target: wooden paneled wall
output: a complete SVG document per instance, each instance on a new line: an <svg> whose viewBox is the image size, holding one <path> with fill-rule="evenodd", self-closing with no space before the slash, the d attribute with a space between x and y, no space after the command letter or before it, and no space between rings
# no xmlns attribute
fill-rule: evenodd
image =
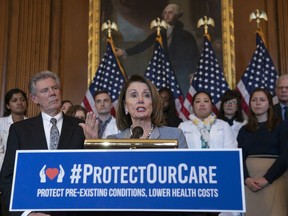
<svg viewBox="0 0 288 216"><path fill-rule="evenodd" d="M1 19L0 28L1 32L0 41L0 61L1 69L0 76L2 81L1 86L1 115L4 107L4 95L7 90L16 87L22 89L28 93L28 86L29 78L34 74L42 70L50 70L58 74L62 81L62 86L63 98L71 100L75 104L80 103L87 88L87 59L88 47L87 43L88 33L88 10L89 4L88 0L0 0ZM39 112L38 107L29 100L29 105L28 116L36 115Z"/></svg>
<svg viewBox="0 0 288 216"><path fill-rule="evenodd" d="M278 0L276 4L276 10L277 24L278 40L278 44L279 50L278 48L279 56L279 72L287 74L288 72L288 28L287 30L288 22L288 1L286 0Z"/></svg>
<svg viewBox="0 0 288 216"><path fill-rule="evenodd" d="M70 99L74 104L79 104L82 100L87 88L88 44L88 22L89 0L0 0L0 76L1 80L0 95L0 115L2 115L4 107L4 95L6 91L17 86L28 93L28 81L31 75L41 70L50 70L58 74L62 81L62 91L63 99ZM269 19L267 23L263 23L263 30L269 51L279 73L288 73L288 67L287 61L288 55L288 17L287 13L288 9L288 5L287 0L257 0L249 1L249 4L244 3L243 0L233 0L235 37L236 76L237 82L247 66L255 49L255 35L256 23L249 23L249 14L256 9L261 9L266 11ZM37 107L29 100L29 107L28 116L36 115L39 111Z"/></svg>
<svg viewBox="0 0 288 216"><path fill-rule="evenodd" d="M4 83L5 89L8 89L16 87L27 91L29 77L36 72L40 70L48 69L48 63L50 24L50 19L46 18L50 16L50 0L43 0L40 5L38 0L33 1L29 0L13 0L6 2L7 6L7 18L6 23L8 27L6 33L6 39L5 43L6 47L5 59L6 69L3 74L6 78L6 83ZM30 106L30 111L33 112L38 107Z"/></svg>

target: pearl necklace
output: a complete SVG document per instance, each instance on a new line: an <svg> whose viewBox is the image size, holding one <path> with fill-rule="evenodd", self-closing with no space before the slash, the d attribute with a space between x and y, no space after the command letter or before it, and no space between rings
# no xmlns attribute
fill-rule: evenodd
<svg viewBox="0 0 288 216"><path fill-rule="evenodd" d="M151 123L151 128L146 138L144 139L149 139L149 138L151 135L154 129L154 125L152 124ZM130 130L131 136L133 133L132 132L133 128L131 124Z"/></svg>

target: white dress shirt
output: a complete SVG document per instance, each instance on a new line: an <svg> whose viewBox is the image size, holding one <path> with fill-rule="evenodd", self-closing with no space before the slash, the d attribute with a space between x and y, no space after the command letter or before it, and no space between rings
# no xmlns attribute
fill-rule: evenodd
<svg viewBox="0 0 288 216"><path fill-rule="evenodd" d="M107 136L114 134L120 133L119 132L119 131L116 124L116 120L112 115L112 118L108 124L107 125L103 133L102 138L107 138Z"/></svg>

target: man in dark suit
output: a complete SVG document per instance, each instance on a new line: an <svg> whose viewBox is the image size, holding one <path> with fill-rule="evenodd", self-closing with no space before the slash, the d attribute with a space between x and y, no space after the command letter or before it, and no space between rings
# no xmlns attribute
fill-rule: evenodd
<svg viewBox="0 0 288 216"><path fill-rule="evenodd" d="M276 87L275 91L279 101L279 103L274 106L274 109L277 115L283 120L284 120L288 121L288 74L283 74L277 79L276 83Z"/></svg>
<svg viewBox="0 0 288 216"><path fill-rule="evenodd" d="M14 163L16 150L48 149L46 150L55 149L82 149L85 137L82 129L79 125L82 121L82 120L67 116L61 112L61 104L60 81L57 75L49 71L43 71L36 74L31 78L29 85L30 94L32 101L38 105L41 111L41 113L37 116L23 121L12 124L10 128L7 144L7 149L0 177L0 188L3 194L4 201L7 209L9 205L12 183ZM23 212L15 212L10 215L27 215L31 216L50 215L58 215L65 216L70 214L67 212L39 213L27 211ZM53 125L50 121L52 118L56 119L57 135L55 133L51 134L50 130ZM52 140L55 146L51 145ZM55 141L55 137L57 137L57 141Z"/></svg>
<svg viewBox="0 0 288 216"><path fill-rule="evenodd" d="M189 32L185 30L183 23L179 21L183 14L178 4L168 4L164 9L162 15L163 18L169 25L168 29L161 29L161 34L163 41L163 47L167 54L174 71L177 79L185 96L188 91L190 86L191 75L196 71L199 58L199 52L195 37ZM126 56L131 56L140 53L144 51L150 47L155 43L156 35L156 31L150 35L142 42L132 47L125 50L120 49L116 49L116 55L125 57Z"/></svg>

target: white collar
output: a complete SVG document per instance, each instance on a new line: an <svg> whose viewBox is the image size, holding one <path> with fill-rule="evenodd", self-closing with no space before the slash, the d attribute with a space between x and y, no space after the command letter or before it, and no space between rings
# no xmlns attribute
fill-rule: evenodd
<svg viewBox="0 0 288 216"><path fill-rule="evenodd" d="M43 112L41 112L41 113L43 120L43 121L48 122L50 123L50 119L53 118L55 118L57 121L58 122L63 119L63 114L61 110L58 114L53 117Z"/></svg>

